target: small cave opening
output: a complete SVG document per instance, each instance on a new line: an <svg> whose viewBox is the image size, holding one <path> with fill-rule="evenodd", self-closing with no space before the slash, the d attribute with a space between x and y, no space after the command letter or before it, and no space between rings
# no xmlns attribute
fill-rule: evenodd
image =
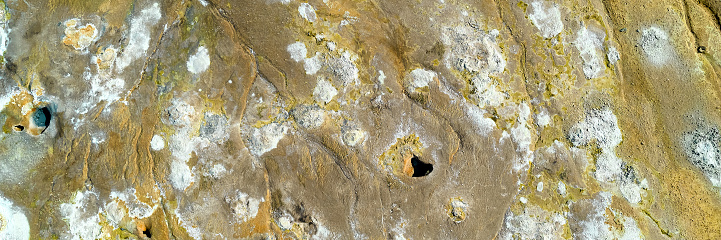
<svg viewBox="0 0 721 240"><path fill-rule="evenodd" d="M144 230L143 229L142 234L143 234L148 238L152 238L152 236L150 232L150 229L148 228Z"/></svg>
<svg viewBox="0 0 721 240"><path fill-rule="evenodd" d="M413 173L412 177L423 177L429 175L433 170L433 165L429 163L426 163L422 161L416 156L415 155L411 158L411 162L413 169Z"/></svg>
<svg viewBox="0 0 721 240"><path fill-rule="evenodd" d="M15 127L14 125L14 130L17 131L24 131L24 128L26 128L22 125L16 125Z"/></svg>

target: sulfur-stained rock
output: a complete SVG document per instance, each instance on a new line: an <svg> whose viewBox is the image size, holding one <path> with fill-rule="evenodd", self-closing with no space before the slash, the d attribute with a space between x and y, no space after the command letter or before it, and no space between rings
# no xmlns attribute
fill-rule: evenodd
<svg viewBox="0 0 721 240"><path fill-rule="evenodd" d="M0 1L0 239L721 239L721 113L719 109L721 58L721 3L705 0L573 1L539 0L466 1L357 0L228 0L48 1Z"/></svg>

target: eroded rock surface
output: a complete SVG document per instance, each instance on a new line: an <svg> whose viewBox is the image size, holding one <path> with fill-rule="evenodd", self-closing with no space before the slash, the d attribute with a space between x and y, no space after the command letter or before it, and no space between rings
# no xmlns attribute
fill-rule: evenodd
<svg viewBox="0 0 721 240"><path fill-rule="evenodd" d="M721 3L714 1L668 0L614 1L500 1L210 0L188 1L27 1L0 3L0 180L0 239L560 239L721 239L721 116L719 109L721 58Z"/></svg>

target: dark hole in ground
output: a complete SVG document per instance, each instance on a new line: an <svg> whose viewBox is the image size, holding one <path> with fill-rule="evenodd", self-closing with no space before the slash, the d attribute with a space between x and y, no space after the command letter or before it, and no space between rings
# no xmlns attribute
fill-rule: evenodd
<svg viewBox="0 0 721 240"><path fill-rule="evenodd" d="M423 177L429 175L433 170L433 165L429 163L426 163L420 160L417 156L413 156L411 159L411 163L414 170L412 177Z"/></svg>
<svg viewBox="0 0 721 240"><path fill-rule="evenodd" d="M150 230L151 229L147 228L141 232L148 238L152 238L152 236L150 232Z"/></svg>
<svg viewBox="0 0 721 240"><path fill-rule="evenodd" d="M18 125L14 126L15 130L18 131L22 131L24 130L24 126L20 125Z"/></svg>
<svg viewBox="0 0 721 240"><path fill-rule="evenodd" d="M46 127L50 124L51 116L52 118L50 111L47 107L42 107L44 108L37 109L33 116L33 120L36 125L40 127Z"/></svg>

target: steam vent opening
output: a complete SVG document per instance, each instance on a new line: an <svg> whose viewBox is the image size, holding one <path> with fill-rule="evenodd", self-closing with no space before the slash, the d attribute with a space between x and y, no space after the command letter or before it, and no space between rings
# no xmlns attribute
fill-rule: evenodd
<svg viewBox="0 0 721 240"><path fill-rule="evenodd" d="M411 159L411 163L414 170L413 173L412 177L423 177L429 175L433 170L433 165L429 163L426 163L422 161L416 156L414 155Z"/></svg>

